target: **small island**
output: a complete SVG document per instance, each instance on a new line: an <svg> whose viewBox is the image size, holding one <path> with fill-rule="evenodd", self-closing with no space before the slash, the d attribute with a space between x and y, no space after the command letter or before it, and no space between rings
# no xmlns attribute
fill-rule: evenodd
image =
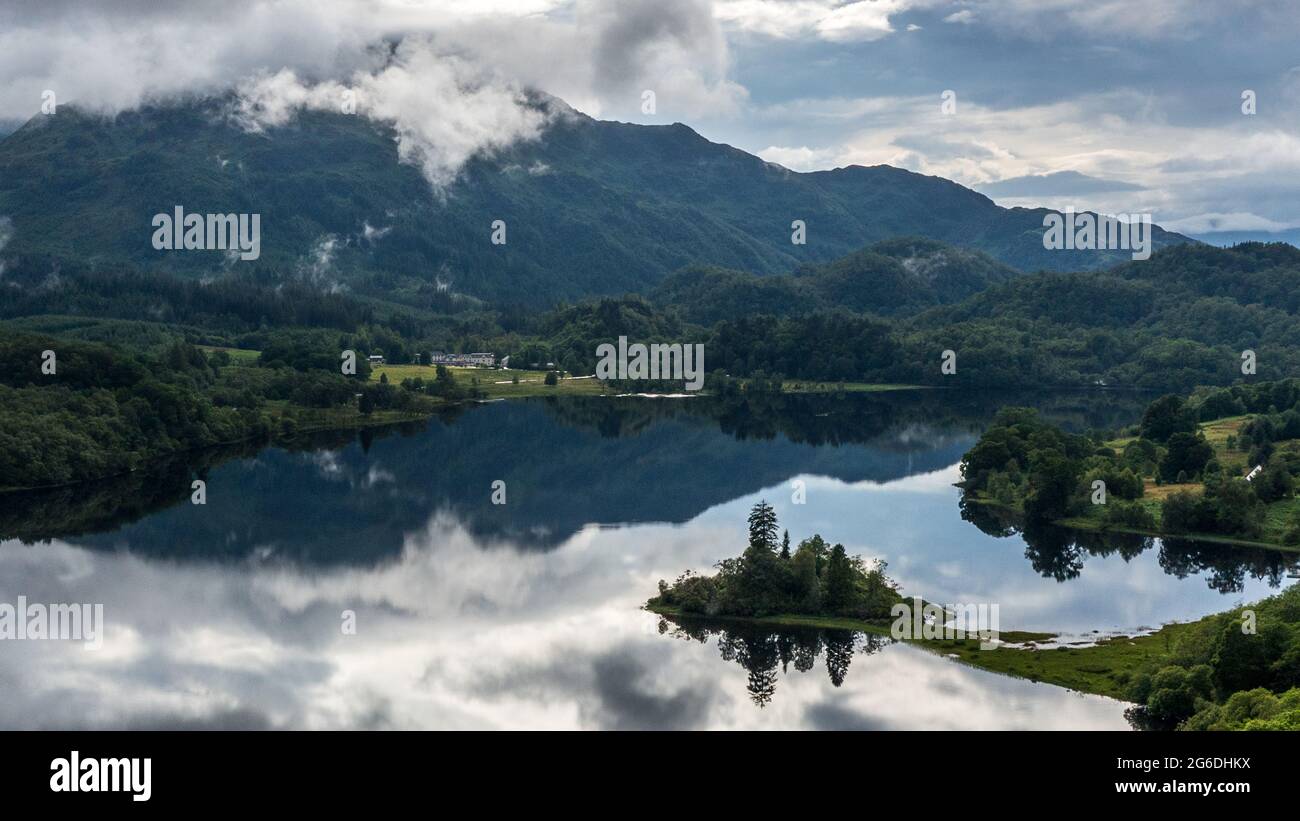
<svg viewBox="0 0 1300 821"><path fill-rule="evenodd" d="M813 535L791 550L788 530L779 538L776 511L763 500L749 513L749 543L740 557L718 561L713 577L684 571L673 583L659 581L659 595L647 602L647 609L660 614L701 616L712 618L742 618L794 625L859 628L864 624L887 625L894 605L903 601L896 584L887 577L883 560L869 564L860 557L848 557L843 544L828 545L820 535Z"/></svg>

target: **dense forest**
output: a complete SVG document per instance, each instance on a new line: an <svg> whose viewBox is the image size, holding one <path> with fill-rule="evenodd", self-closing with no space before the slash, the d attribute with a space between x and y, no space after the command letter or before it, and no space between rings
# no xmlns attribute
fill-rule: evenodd
<svg viewBox="0 0 1300 821"><path fill-rule="evenodd" d="M1168 658L1133 672L1127 683L1127 698L1140 705L1136 717L1142 726L1188 730L1300 730L1300 587L1292 587L1272 598L1183 626Z"/></svg>
<svg viewBox="0 0 1300 821"><path fill-rule="evenodd" d="M1019 275L1018 271L1001 264L981 252L964 250L931 240L913 237L881 241L847 256L822 264L804 264L788 275L758 276L713 266L690 266L673 273L650 294L657 304L676 307L685 320L702 325L759 315L790 316L841 309L884 316L913 314L925 308L957 302Z"/></svg>
<svg viewBox="0 0 1300 821"><path fill-rule="evenodd" d="M366 380L370 372L362 359L354 377L341 374L337 355L323 354L324 346L305 337L289 337L267 347L272 355L252 364L235 364L224 350L210 353L177 339L157 353L128 353L119 347L0 330L0 490L60 485L133 471L163 456L221 444L293 436L305 429L358 424L373 416L392 419L429 414L443 398L460 398L465 388L442 385L420 391Z"/></svg>
<svg viewBox="0 0 1300 821"><path fill-rule="evenodd" d="M1004 408L960 463L964 492L974 500L1015 509L1034 521L1078 520L1078 524L1162 534L1216 536L1289 545L1300 544L1300 508L1294 492L1300 469L1300 380L1291 379L1252 385L1202 389L1186 398L1170 394L1151 402L1134 428L1110 433L1070 434L1043 421L1033 409Z"/></svg>
<svg viewBox="0 0 1300 821"><path fill-rule="evenodd" d="M516 326L535 351L530 360L549 356L575 372L590 372L596 345L622 335L644 341L691 341L705 344L706 369L742 378L919 384L990 388L1100 385L1164 391L1188 391L1200 385L1227 385L1255 376L1242 370L1244 352L1253 351L1261 380L1300 371L1300 333L1295 298L1280 295L1300 274L1300 249L1284 245L1247 244L1228 249L1186 244L1105 272L1013 275L986 258L919 240L894 240L833 263L806 267L790 277L760 276L712 268L691 268L674 275L649 297L630 295L560 308L538 322ZM942 372L943 351L955 353L955 372Z"/></svg>
<svg viewBox="0 0 1300 821"><path fill-rule="evenodd" d="M683 268L648 295L632 294L546 308L506 302L493 306L453 298L443 290L415 300L395 291L382 300L321 284L270 265L199 281L121 265L75 262L55 257L22 255L6 259L0 317L15 329L122 345L131 349L165 347L175 340L261 351L270 335L284 329L332 329L351 336L359 353L382 353L390 364L416 362L428 351L491 351L516 363L592 374L598 345L625 336L634 341L704 344L706 370L744 380L876 382L989 388L1098 385L1185 392L1199 385L1226 385L1255 375L1242 372L1243 352L1253 351L1261 379L1300 369L1300 331L1296 330L1297 297L1286 295L1288 283L1300 275L1300 251L1289 246L1249 244L1227 249L1185 244L1106 272L1018 274L983 255L916 238L884 241L839 260L801 267L782 277L703 267ZM954 355L952 372L942 371L945 350Z"/></svg>

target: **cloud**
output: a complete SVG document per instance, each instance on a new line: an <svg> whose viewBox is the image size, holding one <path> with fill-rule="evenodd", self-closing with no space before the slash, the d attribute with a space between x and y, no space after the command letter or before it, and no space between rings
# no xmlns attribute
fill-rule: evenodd
<svg viewBox="0 0 1300 821"><path fill-rule="evenodd" d="M373 226L368 222L364 222L363 225L362 235L365 240L373 242L383 238L392 231L392 226L386 226L377 228Z"/></svg>
<svg viewBox="0 0 1300 821"><path fill-rule="evenodd" d="M1138 7L1128 0L1001 0L980 5L981 15L992 29L1014 36L1045 40L1080 34L1113 37L1135 40L1190 39L1203 35L1210 24L1231 20L1238 30L1269 20L1281 21L1295 14L1289 0L1243 0L1233 4L1206 3L1199 0L1146 0ZM964 13L959 10L948 17L958 17ZM968 22L964 19L948 22Z"/></svg>
<svg viewBox="0 0 1300 821"><path fill-rule="evenodd" d="M721 0L714 5L714 15L732 29L778 38L812 37L831 42L875 41L894 33L891 18L909 9L930 4L921 0L787 0Z"/></svg>
<svg viewBox="0 0 1300 821"><path fill-rule="evenodd" d="M400 159L418 165L435 188L452 183L463 164L475 155L538 137L549 116L546 110L528 103L522 89L456 56L439 54L428 39L405 39L396 49L391 62L372 73L356 73L348 84L331 81L308 84L287 69L242 83L232 117L249 131L284 125L299 108L341 111L344 104L354 102L356 114L391 125L396 131Z"/></svg>
<svg viewBox="0 0 1300 821"><path fill-rule="evenodd" d="M748 92L732 79L729 46L708 0L462 0L420 4L397 0L205 0L174 6L131 0L109 4L55 0L4 4L0 16L0 119L31 117L39 108L43 90L55 90L57 101L108 114L181 95L219 93L251 79L262 96L262 126L281 120L297 107L328 105L333 95L348 86L373 93L371 113L399 125L412 157L439 178L468 152L532 133L535 112L516 104L519 89L542 89L593 115L639 113L642 89L656 90L661 111L678 119L737 111ZM446 150L428 145L430 135L448 142Z"/></svg>
<svg viewBox="0 0 1300 821"><path fill-rule="evenodd" d="M639 93L643 88L673 94L692 88L716 102L729 106L734 102L738 89L725 82L728 59L726 43L708 2L701 0L623 0L617 3L587 2L580 5L582 27L589 32L593 47L593 69L602 86L608 90Z"/></svg>
<svg viewBox="0 0 1300 821"><path fill-rule="evenodd" d="M824 132L833 135L826 143L795 141L773 144L757 153L766 159L802 171L856 165L887 164L949 179L985 192L1004 206L1072 208L1110 213L1152 213L1161 225L1202 214L1249 213L1280 224L1291 224L1300 195L1300 140L1287 128L1273 127L1256 118L1237 116L1213 123L1188 122L1167 110L1174 100L1121 87L1037 104L993 106L959 93L956 114L943 117L937 90L933 95L793 100L762 108L757 117L799 140Z"/></svg>
<svg viewBox="0 0 1300 821"><path fill-rule="evenodd" d="M13 237L14 231L11 218L6 216L0 215L0 251L3 251ZM0 277L4 274L7 266L5 260L0 259Z"/></svg>
<svg viewBox="0 0 1300 821"><path fill-rule="evenodd" d="M996 36L1046 41L1077 36L1119 37L1134 40L1187 39L1200 34L1216 21L1246 18L1257 24L1263 21L1283 22L1288 12L1288 0L1244 0L1237 4L1204 3L1199 0L1146 0L1138 12L1129 0L1006 0L980 4L978 14L967 0L717 0L713 14L731 30L780 39L817 39L834 42L867 42L880 40L896 32L895 19L908 12L932 14L947 24L984 25ZM904 26L909 31L921 28L913 21Z"/></svg>
<svg viewBox="0 0 1300 821"><path fill-rule="evenodd" d="M795 171L807 171L823 169L828 167L833 163L838 152L834 149L813 149L806 146L792 147L770 146L758 152L758 156L765 160Z"/></svg>
<svg viewBox="0 0 1300 821"><path fill-rule="evenodd" d="M298 275L315 286L327 289L331 291L337 290L338 286L332 277L337 253L344 243L334 234L324 234L317 239L304 258L300 259L296 267Z"/></svg>
<svg viewBox="0 0 1300 821"><path fill-rule="evenodd" d="M1205 214L1254 214L1277 223L1290 221L1300 189L1295 180L1300 69L1292 52L1296 23L1284 0L1247 0L1229 5L1177 0L1150 0L1136 17L1129 0L1013 0L978 4L953 0L394 0L197 0L181 5L143 0L10 0L0 10L0 120L32 116L46 88L66 102L109 113L175 95L221 91L239 85L253 104L248 127L270 128L302 108L331 107L345 89L368 99L357 111L396 129L404 158L442 186L470 156L545 132L546 111L525 103L532 89L547 91L594 117L650 122L686 121L704 132L797 171L883 162L981 187L1065 172L1141 186L1141 191L1072 186L1044 195L1021 189L1021 199L1049 196L1098 211L1148 210L1176 219ZM948 87L959 93L958 115L940 119L937 94ZM1244 87L1259 92L1259 116L1241 116L1239 94ZM1207 36L1231 19L1249 47ZM656 114L640 112L645 89L656 92ZM925 25L921 39L892 36ZM1000 48L1010 59L990 62L986 55Z"/></svg>
<svg viewBox="0 0 1300 821"><path fill-rule="evenodd" d="M368 5L356 0L321 7L306 0L232 0L228 4L206 0L173 7L137 1L90 4L56 0L52 2L7 4L0 20L0 89L0 116L28 117L38 109L43 89L55 91L59 104L73 102L90 109L113 113L159 97L189 92L206 93L229 87L239 78L272 65L291 65L301 71L324 73L351 70L366 58L366 37L375 35L361 15L352 20L347 12Z"/></svg>

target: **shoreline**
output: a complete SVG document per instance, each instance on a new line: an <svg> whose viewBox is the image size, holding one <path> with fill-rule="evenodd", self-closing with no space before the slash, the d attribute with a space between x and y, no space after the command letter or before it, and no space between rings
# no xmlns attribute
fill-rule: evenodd
<svg viewBox="0 0 1300 821"><path fill-rule="evenodd" d="M473 405L488 402L554 396L580 396L622 398L662 398L664 394L617 394L602 383L586 377L566 377L553 387L521 381L517 384L507 381L478 386L486 393L482 399L461 399L450 401L433 398L439 404L427 412L412 413L377 411L370 415L391 414L379 419L368 419L357 413L335 421L300 426L291 436L272 435L265 446L273 446L278 442L287 442L302 434L363 429L432 419L440 411L462 405ZM212 449L256 442L256 438L217 442L190 449L170 451L152 456L143 464L129 470L95 476L57 484L13 487L0 487L0 496L63 489L121 477L144 470L162 461ZM922 386L865 383L848 383L843 387L846 392L867 393L926 389ZM814 386L808 389L784 390L780 393L803 394L833 393L838 387L822 390ZM295 407L296 410L327 415L337 413L336 409ZM583 390L566 390L561 386L575 379ZM377 382L384 368L393 366L379 366L372 374L370 381ZM417 368L436 373L436 366L396 366L406 369ZM694 397L713 395L705 391L691 393ZM591 390L588 385L598 386Z"/></svg>
<svg viewBox="0 0 1300 821"><path fill-rule="evenodd" d="M1266 549L1291 554L1300 554L1300 546L1245 539L1217 534L1183 533L1170 533L1129 527L1107 526L1091 519L1078 517L1068 517L1057 520L1052 520L1049 524L1069 529L1101 533L1119 533L1146 536L1163 539L1182 539L1221 544L1232 546ZM1017 507L999 502L980 495L969 494L965 496L967 502L986 507L1023 515Z"/></svg>
<svg viewBox="0 0 1300 821"><path fill-rule="evenodd" d="M1018 631L999 632L1002 643L1019 636L1027 646L1001 646L992 650L980 650L980 638L948 639L903 639L899 640L985 671L1052 685L1082 693L1110 698L1129 703L1123 692L1131 670L1155 657L1167 656L1175 638L1195 622L1167 624L1150 633L1138 636L1117 635L1101 638L1088 647L1060 645L1049 648L1037 648L1033 639L1023 639L1026 635L1056 638L1061 634ZM878 622L837 617L802 616L792 614L758 617L728 616L709 616L686 613L674 607L646 603L641 609L667 619L693 620L705 623L730 622L741 624L850 630L886 637L891 636L888 619Z"/></svg>

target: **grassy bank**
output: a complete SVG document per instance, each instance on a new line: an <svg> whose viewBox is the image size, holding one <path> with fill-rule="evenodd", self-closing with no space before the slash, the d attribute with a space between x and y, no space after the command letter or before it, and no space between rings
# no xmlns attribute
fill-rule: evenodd
<svg viewBox="0 0 1300 821"><path fill-rule="evenodd" d="M450 367L451 374L462 384L468 386L477 379L477 386L489 399L563 395L597 396L635 392L625 387L616 389L590 376L563 376L556 385L545 385L546 371L514 370ZM848 383L826 382L788 381L782 384L782 393L805 394L867 393L925 389L924 386L900 384ZM436 366L418 365L386 365L374 366L370 379L377 380L385 373L390 383L399 384L406 378L420 378L427 382L436 378ZM708 391L698 391L694 395L705 395ZM746 383L740 380L742 388Z"/></svg>
<svg viewBox="0 0 1300 821"><path fill-rule="evenodd" d="M800 381L787 381L782 384L782 393L808 394L865 393L933 389L925 386L907 384L840 382L822 382Z"/></svg>
<svg viewBox="0 0 1300 821"><path fill-rule="evenodd" d="M1023 631L1005 631L1000 634L1001 641L1027 645L1020 647L1002 646L995 650L981 650L979 639L941 640L913 639L906 642L983 670L1063 687L1081 692L1123 699L1124 689L1133 671L1150 661L1166 658L1180 633L1190 627L1185 624L1170 624L1151 634L1134 637L1112 637L1099 640L1095 645L1084 647L1063 646L1040 650L1032 644L1055 639L1055 634ZM846 618L780 615L753 618L737 617L702 617L685 613L673 607L647 605L646 610L666 617L757 625L850 630L882 636L890 636L890 623L886 621L865 621Z"/></svg>
<svg viewBox="0 0 1300 821"><path fill-rule="evenodd" d="M1051 523L1072 529L1096 532L1122 533L1162 538L1172 538L1194 540L1240 547L1261 548L1290 553L1300 553L1300 546L1207 533L1170 533L1155 529L1118 526L1101 521L1100 516L1075 516L1055 520ZM967 491L965 495L966 502L1023 515L1023 508L1018 504L1007 504L992 498L987 493ZM1280 525L1292 511L1300 510L1300 500L1290 499L1271 506L1268 519ZM1149 506L1159 522L1159 499ZM1176 485L1171 487L1176 490L1187 486Z"/></svg>

